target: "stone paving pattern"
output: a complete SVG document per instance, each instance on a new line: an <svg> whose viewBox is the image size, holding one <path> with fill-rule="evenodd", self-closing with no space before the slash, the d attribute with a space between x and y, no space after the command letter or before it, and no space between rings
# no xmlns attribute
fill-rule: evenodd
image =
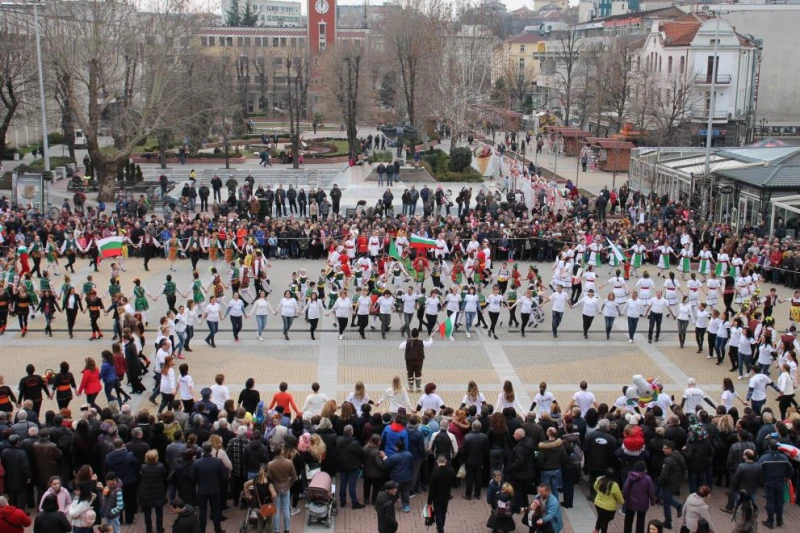
<svg viewBox="0 0 800 533"><path fill-rule="evenodd" d="M526 339L503 326L498 327L499 340L490 339L481 328L468 340L460 329L453 343L434 337L434 346L427 350L422 382L434 381L447 405L458 406L470 380L475 380L490 403L494 403L505 379L511 379L517 386L517 397L526 408L543 380L565 408L581 379L587 379L599 402L613 402L633 373L660 377L668 393L680 398L687 377L693 376L714 401L718 401L722 378L730 375L727 366L717 366L696 351L691 330L686 349L678 348L675 321L665 320L660 343L646 344L646 321L641 321L635 344L625 343L624 320L618 320L610 342L604 340L601 320L596 320L587 342L582 338L580 309L567 311L558 339L552 338L549 318L537 328L530 328ZM264 342L257 341L254 319L246 320L241 342L233 343L228 322L223 323L215 351L201 341L208 331L204 324L197 326L192 352L185 355L198 390L213 383L216 373L224 373L233 398L237 397L246 379L253 376L264 400L271 398L281 380L287 382L300 408L314 381L320 381L324 393L342 402L358 379L365 383L370 396L376 401L397 374L405 381L405 369L397 316L385 341L368 327L366 342L359 339L356 330L348 328L343 341L338 340L330 317L322 319L316 342L311 340L304 320L295 320L289 343L281 337L279 317L270 317ZM40 316L31 322L27 338L20 338L13 317L5 335L0 338L1 372L14 391L27 363L35 364L39 372L57 368L60 361L67 360L78 378L86 356L99 357L101 350L111 347L111 318L100 319L106 337L101 341L90 342L88 315L79 315L75 339L68 339L64 316L57 316L52 339L43 335L44 322ZM484 532L489 509L484 502L465 502L454 490L446 531ZM122 275L122 290L130 292L133 279L138 276L153 295L158 294L169 268L165 260L152 260L150 273L143 270L141 259L130 258ZM375 532L375 511L347 509L336 518L336 532ZM565 510L566 532L589 533L595 519L589 503L578 496L575 509ZM413 498L411 514L398 512L401 532L424 530L421 514L424 496ZM270 272L273 288L280 293L293 271L302 267L300 261L275 261ZM719 532L730 530L729 517L718 511L724 492L717 488L712 495L712 528ZM181 291L190 285L189 264L180 261L174 277ZM229 533L239 530L244 512L231 509L224 527ZM153 335L153 324L167 306L163 298L151 305L149 335ZM798 530L800 514L795 506L787 510L785 530ZM102 262L101 273L92 275L102 293L108 281L108 262ZM90 271L82 259L71 282L78 287ZM292 532L323 528L305 526L304 512L292 519ZM145 531L140 515L134 525L121 528L126 533L139 533ZM786 308L778 307L777 329L786 328ZM132 407L150 406L142 396L134 396ZM613 533L623 531L620 516L610 526ZM733 381L742 395L746 392L746 382ZM775 395L770 391L768 405L776 408ZM198 268L206 277L209 266L203 262ZM55 409L55 403L45 400L44 409ZM71 405L75 411L84 399L76 399ZM165 524L168 528L173 520L167 512ZM270 300L274 305L280 297L274 292ZM412 402L416 402L421 394L410 393ZM656 509L647 518L661 517ZM784 296L789 292L781 286L778 293ZM539 265L546 274L551 265ZM53 278L57 287L64 277ZM97 401L104 405L103 394Z"/></svg>

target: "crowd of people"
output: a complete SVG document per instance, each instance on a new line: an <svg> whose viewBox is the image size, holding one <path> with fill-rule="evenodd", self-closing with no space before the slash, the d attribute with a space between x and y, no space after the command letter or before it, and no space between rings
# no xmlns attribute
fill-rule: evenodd
<svg viewBox="0 0 800 533"><path fill-rule="evenodd" d="M529 188L492 193L459 191L456 211L445 191L414 187L402 194L403 214L395 214L391 192L375 207L360 206L352 216L341 213L341 191L264 189L227 180L228 202L222 203L222 180L201 188L199 213L190 191L183 209L148 215L147 202L119 202L113 212L74 213L66 203L58 220L45 219L35 210L0 204L0 234L6 252L0 282L0 336L5 332L9 314L16 314L21 337L27 334L31 319L41 313L48 336L56 313L64 312L70 338L79 312L89 313L92 340L103 341L106 328L112 331L112 345L97 358L87 358L78 383L65 360L57 373L41 377L30 364L16 394L0 381L0 446L8 499L0 499L0 516L29 521L23 510L36 507L49 532L71 525L79 533L102 521L115 533L142 508L147 532L163 530L163 506L169 502L183 531L205 530L209 506L215 530L220 531L225 508L247 501L261 530L287 531L307 483L317 470L340 476L339 504L375 504L380 532L396 532L395 501L407 512L412 495L426 491L435 524L443 531L451 489L464 483L465 499L480 498L485 487L489 530L514 530L517 515L531 530L558 533L562 527L561 506L570 508L574 487L585 473L598 511L597 532L604 532L619 503L626 505L625 530L643 532L647 510L658 500L664 504L663 518L649 524L650 531L673 527L670 510L684 478L689 477L690 493L682 507L683 525L693 533L708 527L707 494L723 483L731 486L728 510L735 511L736 531L749 532L760 507L755 490L763 483L768 527L782 527L784 479L798 480L796 464L784 459L785 447L798 445L795 325L799 320L800 249L779 220L771 236L761 227L731 228L699 219L674 199L620 189L590 199L571 187L563 193L525 168ZM664 393L650 405L631 404L625 394L612 406L598 403L584 385L563 410L544 384L529 410L521 407L509 382L492 406L471 382L460 406L445 405L432 382L422 387L422 353L436 330L451 341L463 326L466 338L481 330L497 339L503 323L520 331L545 323L548 310L554 338L568 307L581 306L584 336L588 338L595 316L603 314L606 338L611 339L615 319L626 314L629 343L634 341L640 317L649 320L648 340L658 342L665 313L676 318L682 348L691 322L698 351L722 365L727 355L739 379L749 379L747 395L740 399L730 378L725 379L719 404L711 414L701 408L706 395L691 382L679 407ZM263 339L269 315L281 315L283 337L288 340L295 319L306 320L312 340L320 321L331 315L341 340L351 326L364 338L368 326L386 336L395 315L403 334L408 388L400 378L373 404L360 383L341 405L314 389L299 410L284 383L270 402L262 401L252 378L234 403L221 375L197 396L186 359L197 327L207 323L206 345L215 348L220 323L229 317L234 341L239 342L244 320L255 316L257 337ZM191 285L178 287L171 272L157 288L136 279L123 291L119 277L132 257L142 257L145 266L162 253L172 272L192 268ZM289 279L270 280L270 262L285 258L320 260L316 267L299 268ZM73 285L76 260L86 256L96 272L109 263L108 284L91 276ZM131 412L127 399L148 389L141 379L153 369L152 408ZM123 255L101 261L99 239L121 236ZM774 318L785 302L791 328L779 335ZM765 406L769 386L778 391L780 418ZM155 321L149 304L163 296L169 309ZM44 396L55 397L59 410L40 415ZM73 417L70 401L85 393L86 402ZM765 281L788 287L787 293L761 290ZM622 218L607 218L607 204L622 209ZM553 265L520 270L518 260ZM260 516L264 502L278 508L274 516ZM210 275L200 275L199 261L208 261ZM425 392L414 405L409 391ZM354 487L363 476L363 499ZM103 391L109 407L95 402ZM275 288L283 298L268 301Z"/></svg>

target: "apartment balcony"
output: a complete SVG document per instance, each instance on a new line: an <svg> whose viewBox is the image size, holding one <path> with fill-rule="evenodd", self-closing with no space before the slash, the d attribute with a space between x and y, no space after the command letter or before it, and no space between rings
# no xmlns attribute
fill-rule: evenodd
<svg viewBox="0 0 800 533"><path fill-rule="evenodd" d="M695 85L711 85L712 81L712 74L696 74L694 81ZM730 85L732 81L732 78L730 74L723 74L717 73L716 80L716 85Z"/></svg>
<svg viewBox="0 0 800 533"><path fill-rule="evenodd" d="M539 72L535 79L538 87L555 89L559 89L559 76L555 72L549 73Z"/></svg>
<svg viewBox="0 0 800 533"><path fill-rule="evenodd" d="M692 122L696 122L705 123L708 121L709 111L706 109L694 109L691 113ZM727 123L729 119L728 113L725 111L714 111L712 114L712 123Z"/></svg>

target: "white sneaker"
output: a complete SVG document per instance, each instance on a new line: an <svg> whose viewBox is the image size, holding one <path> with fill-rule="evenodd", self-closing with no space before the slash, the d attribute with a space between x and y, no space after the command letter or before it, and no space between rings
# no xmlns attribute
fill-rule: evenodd
<svg viewBox="0 0 800 533"><path fill-rule="evenodd" d="M258 338L259 341L263 341L263 339L260 335Z"/></svg>
<svg viewBox="0 0 800 533"><path fill-rule="evenodd" d="M710 356L706 356L706 359L711 359L714 357L712 356L708 355Z"/></svg>
<svg viewBox="0 0 800 533"><path fill-rule="evenodd" d="M343 340L343 335L339 335L339 340Z"/></svg>
<svg viewBox="0 0 800 533"><path fill-rule="evenodd" d="M745 378L742 376L737 376L737 380L741 380Z"/></svg>
<svg viewBox="0 0 800 533"><path fill-rule="evenodd" d="M629 343L633 343L633 339L629 339L628 342Z"/></svg>
<svg viewBox="0 0 800 533"><path fill-rule="evenodd" d="M292 517L300 513L301 512L300 509L296 508L292 508L290 513Z"/></svg>
<svg viewBox="0 0 800 533"><path fill-rule="evenodd" d="M448 337L451 342L455 340L454 339L451 335L450 337Z"/></svg>
<svg viewBox="0 0 800 533"><path fill-rule="evenodd" d="M470 333L466 333L466 337L469 338L471 337Z"/></svg>

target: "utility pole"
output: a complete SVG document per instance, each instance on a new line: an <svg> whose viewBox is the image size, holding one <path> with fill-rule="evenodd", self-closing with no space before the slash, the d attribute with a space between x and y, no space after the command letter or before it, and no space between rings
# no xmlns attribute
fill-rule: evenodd
<svg viewBox="0 0 800 533"><path fill-rule="evenodd" d="M713 135L713 122L716 100L716 86L719 56L718 55L720 24L719 12L716 17L715 36L714 41L712 65L712 75L710 87L710 96L707 125L706 140L706 146L703 188L701 199L701 216L704 220L707 216L709 191L704 187L710 186L710 167L711 147Z"/></svg>

